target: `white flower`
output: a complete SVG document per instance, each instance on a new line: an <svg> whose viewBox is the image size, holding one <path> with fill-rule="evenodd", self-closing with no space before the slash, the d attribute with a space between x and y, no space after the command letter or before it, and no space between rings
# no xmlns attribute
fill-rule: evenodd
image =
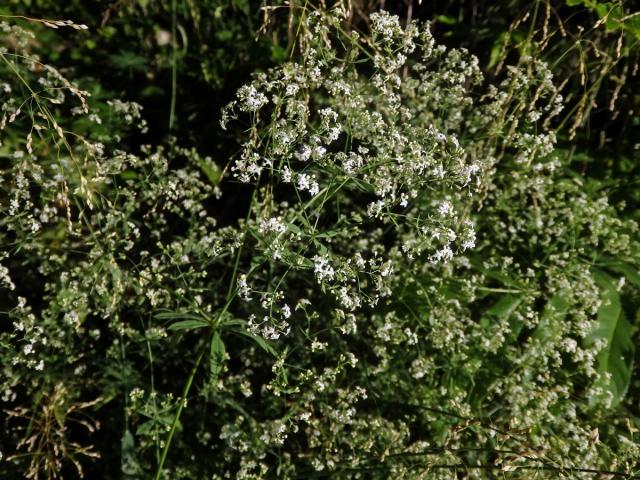
<svg viewBox="0 0 640 480"><path fill-rule="evenodd" d="M319 184L315 181L316 180L312 181L309 189L309 193L313 196L317 195L319 192Z"/></svg>
<svg viewBox="0 0 640 480"><path fill-rule="evenodd" d="M292 96L296 94L299 90L299 86L297 84L293 83L286 85L285 94L287 96Z"/></svg>
<svg viewBox="0 0 640 480"><path fill-rule="evenodd" d="M282 223L281 218L271 218L260 220L258 231L262 234L273 233L280 234L286 232L286 227L284 223Z"/></svg>
<svg viewBox="0 0 640 480"><path fill-rule="evenodd" d="M282 181L285 183L291 183L292 179L292 173L288 166L285 166L282 172Z"/></svg>
<svg viewBox="0 0 640 480"><path fill-rule="evenodd" d="M446 201L441 202L438 207L438 212L441 217L446 217L451 215L455 212L454 211L452 204L448 201L444 200Z"/></svg>
<svg viewBox="0 0 640 480"><path fill-rule="evenodd" d="M326 148L322 146L319 145L315 147L314 152L316 156L317 157L321 157L325 155L326 153Z"/></svg>
<svg viewBox="0 0 640 480"><path fill-rule="evenodd" d="M431 262L435 264L442 261L445 262L451 260L453 257L453 252L449 246L450 245L446 245L434 253L431 257Z"/></svg>
<svg viewBox="0 0 640 480"><path fill-rule="evenodd" d="M307 145L303 145L300 149L300 151L298 155L298 157L302 162L308 161L311 156L312 152L312 149Z"/></svg>
<svg viewBox="0 0 640 480"><path fill-rule="evenodd" d="M238 91L237 95L241 102L241 109L248 111L255 111L259 109L265 105L268 101L267 97L262 93L258 91L253 85L243 85Z"/></svg>
<svg viewBox="0 0 640 480"><path fill-rule="evenodd" d="M341 128L337 126L330 129L328 134L328 138L330 142L337 140L341 132ZM323 147L318 147L321 148Z"/></svg>
<svg viewBox="0 0 640 480"><path fill-rule="evenodd" d="M461 247L463 250L467 250L475 247L475 239L467 239L462 242Z"/></svg>
<svg viewBox="0 0 640 480"><path fill-rule="evenodd" d="M251 290L247 283L247 278L245 274L241 274L238 278L237 284L238 288L238 294L242 300L247 301L251 299Z"/></svg>
<svg viewBox="0 0 640 480"><path fill-rule="evenodd" d="M313 260L314 260L314 272L319 282L325 279L331 280L334 278L335 272L333 268L329 263L328 259L319 256L315 256Z"/></svg>
<svg viewBox="0 0 640 480"><path fill-rule="evenodd" d="M304 174L300 174L298 177L297 184L297 188L300 190L307 190L309 187L309 179L308 175Z"/></svg>

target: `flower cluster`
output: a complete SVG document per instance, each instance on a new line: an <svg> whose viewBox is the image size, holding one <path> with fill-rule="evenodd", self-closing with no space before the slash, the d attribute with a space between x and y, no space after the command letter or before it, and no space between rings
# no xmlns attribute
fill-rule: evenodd
<svg viewBox="0 0 640 480"><path fill-rule="evenodd" d="M343 11L308 9L301 20L296 53L279 66L256 74L222 113L222 124L240 139L227 168L170 138L161 144L123 148L128 133L146 131L140 105L113 100L102 106L54 69L44 68L39 78L27 66L39 61L26 51L20 59L0 50L28 82L38 83L46 95L21 108L15 95L20 83L11 74L1 88L4 156L0 200L8 215L0 221L0 239L9 249L0 253L0 286L8 320L0 335L0 398L9 418L0 475L38 478L45 463L53 479L79 456L95 453L75 441L75 435L92 438L108 459L117 436L118 475L130 478L170 478L308 478L320 475L355 478L451 479L462 466L469 479L483 479L493 469L520 475L572 473L577 468L609 471L638 467L637 425L612 414L631 384L632 328L624 310L640 287L636 270L640 257L637 223L623 218L604 188L594 188L570 170L570 153L558 148L549 124L563 104L546 65L526 56L494 84L484 79L477 59L464 50L437 46L427 24L406 23L383 11L372 15L367 34L349 31ZM93 422L78 419L78 411L109 420L104 435ZM15 48L26 48L30 39L3 24L0 30L16 33ZM113 412L120 410L122 420L113 426Z"/></svg>

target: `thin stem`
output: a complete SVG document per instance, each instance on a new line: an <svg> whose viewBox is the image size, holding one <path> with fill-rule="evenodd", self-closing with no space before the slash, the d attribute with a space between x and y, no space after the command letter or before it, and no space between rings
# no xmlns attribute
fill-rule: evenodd
<svg viewBox="0 0 640 480"><path fill-rule="evenodd" d="M208 345L210 344L213 331L218 328L220 321L237 294L237 289L233 287L235 284L244 242L239 247L237 252L231 279L230 281L225 303L216 318L213 325L214 330L210 331L209 340L205 342L191 370L182 392L176 413L173 419L171 428L162 452L154 480L161 479L162 469L180 417L196 373L201 363ZM246 221L250 218L255 198L255 189L254 189L248 211Z"/></svg>
<svg viewBox="0 0 640 480"><path fill-rule="evenodd" d="M151 345L149 339L147 335L145 335L145 341L147 349L148 359L149 363L150 375L151 390L153 394L153 404L154 412L157 416L157 402L155 393L155 389L154 362L152 350ZM156 461L159 462L160 458L160 449L159 434L157 424L154 428L154 440L156 453ZM144 323L143 326L144 329Z"/></svg>
<svg viewBox="0 0 640 480"><path fill-rule="evenodd" d="M177 21L176 17L177 15L176 11L177 9L176 0L172 0L172 24L171 28L172 52L172 76L171 97L169 123L169 129L172 130L175 118L175 114L177 91L177 38L176 25Z"/></svg>
<svg viewBox="0 0 640 480"><path fill-rule="evenodd" d="M184 407L188 394L199 366L203 358L206 348L208 342L205 342L199 353L197 358L190 372L188 379L184 386L182 394L178 405L178 409L172 423L171 428L160 459L155 477L155 480L160 480L164 463L173 437L182 411Z"/></svg>

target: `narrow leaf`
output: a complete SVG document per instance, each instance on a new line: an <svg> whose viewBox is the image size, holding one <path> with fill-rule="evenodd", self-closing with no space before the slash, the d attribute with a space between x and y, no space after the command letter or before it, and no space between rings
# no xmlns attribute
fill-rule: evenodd
<svg viewBox="0 0 640 480"><path fill-rule="evenodd" d="M210 357L209 361L210 369L210 380L213 382L218 378L223 368L225 356L225 346L221 338L220 333L216 331L212 339L210 347Z"/></svg>
<svg viewBox="0 0 640 480"><path fill-rule="evenodd" d="M184 319L198 320L202 320L202 317L194 314L166 311L168 312L162 312L155 315L154 314L154 318L163 320Z"/></svg>
<svg viewBox="0 0 640 480"><path fill-rule="evenodd" d="M255 335L248 331L244 330L236 329L230 330L236 333L247 337L251 339L259 346L268 353L277 358L277 353L275 349L263 338L259 336Z"/></svg>
<svg viewBox="0 0 640 480"><path fill-rule="evenodd" d="M195 320L191 319L189 320L185 320L174 323L168 327L168 330L174 331L183 330L190 330L207 327L211 326L208 322L201 320Z"/></svg>

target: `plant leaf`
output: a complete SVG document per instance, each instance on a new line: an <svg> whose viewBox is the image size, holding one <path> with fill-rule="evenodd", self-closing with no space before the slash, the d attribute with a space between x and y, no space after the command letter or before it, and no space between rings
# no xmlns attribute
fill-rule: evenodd
<svg viewBox="0 0 640 480"><path fill-rule="evenodd" d="M509 32L502 32L496 39L491 49L489 62L487 66L488 69L493 69L498 63L500 59L501 54L503 54L503 50L506 46L509 39Z"/></svg>
<svg viewBox="0 0 640 480"><path fill-rule="evenodd" d="M203 320L199 319L188 319L190 320L185 320L174 323L168 327L168 330L174 331L183 330L191 330L200 328L209 327L210 325L209 323Z"/></svg>
<svg viewBox="0 0 640 480"><path fill-rule="evenodd" d="M558 293L549 299L542 312L539 323L532 334L532 338L544 341L548 339L554 335L554 331L557 329L556 325L564 319L568 312L570 305L567 301L562 293Z"/></svg>
<svg viewBox="0 0 640 480"><path fill-rule="evenodd" d="M276 351L265 339L250 332L245 330L237 329L231 329L231 331L247 337L251 339L259 346L268 353L275 357L279 356Z"/></svg>
<svg viewBox="0 0 640 480"><path fill-rule="evenodd" d="M594 280L601 290L602 304L597 313L598 326L585 339L586 345L592 345L599 339L605 339L606 345L597 355L598 371L601 376L598 384L611 398L611 407L618 405L625 395L629 386L634 358L635 350L632 340L632 326L625 317L619 295L610 278L602 272L594 271ZM592 402L598 399L593 397Z"/></svg>
<svg viewBox="0 0 640 480"><path fill-rule="evenodd" d="M638 269L628 263L624 262L616 262L608 265L611 269L621 274L630 282L640 287L640 273Z"/></svg>
<svg viewBox="0 0 640 480"><path fill-rule="evenodd" d="M486 315L488 315L503 318L509 317L515 310L522 301L522 297L514 295L504 295L499 301L486 311Z"/></svg>
<svg viewBox="0 0 640 480"><path fill-rule="evenodd" d="M185 330L193 330L193 329L209 327L212 324L198 315L188 313L165 311L155 315L154 318L162 320L166 320L185 319L174 323L169 326L168 330L172 331Z"/></svg>
<svg viewBox="0 0 640 480"><path fill-rule="evenodd" d="M198 162L199 167L206 176L210 183L214 186L218 184L221 178L222 172L218 166L211 160L206 159Z"/></svg>
<svg viewBox="0 0 640 480"><path fill-rule="evenodd" d="M154 318L163 320L182 319L202 320L202 317L194 314L179 312L165 311L154 315Z"/></svg>
<svg viewBox="0 0 640 480"><path fill-rule="evenodd" d="M513 337L516 339L522 327L522 322L512 317L514 312L523 300L522 296L518 295L505 295L486 311L481 322L486 325L487 325L493 321L490 319L497 319L500 323L508 320Z"/></svg>
<svg viewBox="0 0 640 480"><path fill-rule="evenodd" d="M225 356L225 346L218 331L216 331L212 339L210 347L210 357L209 361L210 369L210 381L213 382L218 378L223 368Z"/></svg>
<svg viewBox="0 0 640 480"><path fill-rule="evenodd" d="M435 17L437 21L443 24L450 25L455 25L458 21L453 17L446 15L438 15Z"/></svg>

